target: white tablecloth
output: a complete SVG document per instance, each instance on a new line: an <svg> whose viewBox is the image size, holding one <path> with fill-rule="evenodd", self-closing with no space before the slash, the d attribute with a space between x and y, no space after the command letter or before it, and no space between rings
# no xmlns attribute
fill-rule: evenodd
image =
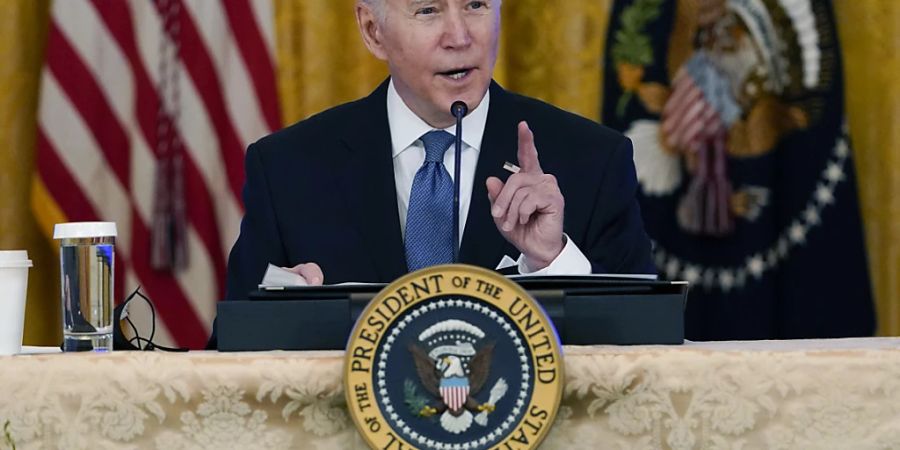
<svg viewBox="0 0 900 450"><path fill-rule="evenodd" d="M565 347L566 387L559 417L543 448L682 449L822 449L900 449L900 338L836 340L687 343L682 346L615 346ZM291 448L365 448L348 418L341 385L342 352L189 353L185 354L118 352L111 354L43 354L0 357L0 419L18 448L162 448L166 449Z"/></svg>

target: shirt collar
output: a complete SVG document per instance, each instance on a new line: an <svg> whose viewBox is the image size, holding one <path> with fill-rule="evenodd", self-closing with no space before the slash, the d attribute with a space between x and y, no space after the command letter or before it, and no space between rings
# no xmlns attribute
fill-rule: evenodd
<svg viewBox="0 0 900 450"><path fill-rule="evenodd" d="M392 143L392 157L395 157L411 146L426 133L435 129L419 117L407 106L398 93L392 79L389 84L387 95L387 111ZM490 91L488 90L477 108L463 118L463 133L462 140L468 146L478 151L481 145L485 129L490 100ZM443 130L455 135L455 124Z"/></svg>

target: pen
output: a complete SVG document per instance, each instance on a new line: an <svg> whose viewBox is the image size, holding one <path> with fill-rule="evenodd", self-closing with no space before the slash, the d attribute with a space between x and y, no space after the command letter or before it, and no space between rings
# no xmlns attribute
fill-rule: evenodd
<svg viewBox="0 0 900 450"><path fill-rule="evenodd" d="M507 161L505 163L504 161L503 169L513 174L519 173L521 169L520 168L520 167L514 164Z"/></svg>

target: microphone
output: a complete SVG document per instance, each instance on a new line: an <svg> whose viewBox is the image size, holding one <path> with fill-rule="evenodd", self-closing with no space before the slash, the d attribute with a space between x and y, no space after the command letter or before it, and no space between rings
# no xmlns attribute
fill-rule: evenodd
<svg viewBox="0 0 900 450"><path fill-rule="evenodd" d="M468 106L464 101L457 100L451 106L451 113L456 119L455 152L454 179L453 214L453 222L452 226L453 234L453 263L459 263L459 249L460 243L459 238L460 234L459 225L460 197L461 156L462 146L462 122L463 118L468 112Z"/></svg>

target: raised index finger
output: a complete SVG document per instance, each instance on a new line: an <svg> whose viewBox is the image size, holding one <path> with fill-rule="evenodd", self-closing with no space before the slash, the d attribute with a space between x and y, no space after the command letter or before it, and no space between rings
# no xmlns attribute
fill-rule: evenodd
<svg viewBox="0 0 900 450"><path fill-rule="evenodd" d="M527 123L523 121L518 124L518 151L517 156L522 172L542 174L543 172L539 162L537 150L534 141L534 136Z"/></svg>

